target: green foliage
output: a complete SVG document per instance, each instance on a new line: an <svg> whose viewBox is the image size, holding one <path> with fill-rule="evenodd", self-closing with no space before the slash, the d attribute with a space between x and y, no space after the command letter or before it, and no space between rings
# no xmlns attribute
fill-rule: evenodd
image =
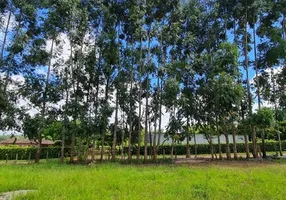
<svg viewBox="0 0 286 200"><path fill-rule="evenodd" d="M27 147L9 146L0 146L0 160L6 160L8 157L8 160L15 160L16 158L16 154L18 154L18 159L21 160L27 160L29 157L29 155L31 159L35 159L37 149L35 148L37 147ZM48 154L48 158L59 158L60 153L61 149L60 147L43 147L41 153L41 159L46 159ZM68 154L70 152L70 148L66 147L65 149L65 153Z"/></svg>
<svg viewBox="0 0 286 200"><path fill-rule="evenodd" d="M274 114L272 110L273 109L267 108L263 108L253 115L253 121L255 125L263 129L268 128L269 128L274 125Z"/></svg>

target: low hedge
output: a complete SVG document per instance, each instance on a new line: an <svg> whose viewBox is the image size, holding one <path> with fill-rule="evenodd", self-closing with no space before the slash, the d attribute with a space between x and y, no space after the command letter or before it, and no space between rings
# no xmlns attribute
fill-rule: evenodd
<svg viewBox="0 0 286 200"><path fill-rule="evenodd" d="M266 151L271 152L279 151L279 143L276 141L266 141L265 145ZM210 154L210 145L208 144L197 144L197 153L200 154ZM174 152L178 155L185 155L186 153L186 144L176 144L174 147ZM158 152L159 155L166 154L170 154L171 150L171 145L164 145L159 147ZM245 144L243 143L237 143L237 151L242 153L245 152ZM221 148L223 153L226 153L226 144L221 144ZM190 144L191 154L195 154L195 146ZM218 144L213 144L214 149L214 153L218 153ZM282 141L282 147L283 151L286 151L286 141ZM251 142L249 142L249 147L251 153L253 151L253 147ZM140 154L143 155L144 153L144 146L140 148ZM137 153L137 147L132 147L133 155L136 151ZM233 144L230 144L230 149L233 154ZM128 148L124 148L124 152L128 152ZM260 146L260 150L261 148L261 144L259 141L258 145ZM150 150L150 147L148 147L148 154Z"/></svg>
<svg viewBox="0 0 286 200"><path fill-rule="evenodd" d="M5 159L11 160L15 160L16 158L17 153L18 155L18 160L28 160L30 155L30 159L35 159L37 148L35 147L29 147L9 146L2 146L4 147L0 147L0 160L7 160ZM61 148L59 147L43 147L41 151L41 159L49 158L58 158L60 154L61 150ZM70 148L66 148L64 152L68 153L70 152Z"/></svg>
<svg viewBox="0 0 286 200"><path fill-rule="evenodd" d="M2 146L0 149L0 160L6 160L8 155L8 160L15 160L18 153L18 160L25 160L29 159L29 155L31 156L30 159L35 159L36 151L36 147L30 147L8 146ZM41 159L45 159L48 154L48 158L58 158L60 155L61 147L43 147L41 151ZM266 147L266 151L274 152L279 150L279 145L277 141L266 141L265 145ZM197 154L210 154L210 144L197 144ZM176 144L174 148L174 153L178 155L182 155L186 154L186 144ZM171 145L164 145L159 147L158 153L159 155L166 154L170 154L171 150ZM237 143L237 151L243 153L241 152L245 152L245 143ZM70 147L65 147L65 153L68 157L70 153ZM195 154L195 145L190 145L191 150L191 154ZM286 141L282 141L282 147L283 151L286 151ZM226 144L221 144L222 152L225 153L226 151ZM218 154L218 144L214 144L214 152ZM137 150L136 146L132 148L133 154L136 154ZM143 155L144 153L144 145L140 150L140 154ZM250 151L251 153L253 149L251 141L249 144ZM230 149L233 153L233 144L230 144ZM123 152L127 153L128 149L129 148L125 147ZM120 154L122 150L118 149L118 154ZM258 144L261 149L261 143L259 142ZM150 147L148 147L148 154L150 151ZM75 155L76 153L76 147L75 149Z"/></svg>

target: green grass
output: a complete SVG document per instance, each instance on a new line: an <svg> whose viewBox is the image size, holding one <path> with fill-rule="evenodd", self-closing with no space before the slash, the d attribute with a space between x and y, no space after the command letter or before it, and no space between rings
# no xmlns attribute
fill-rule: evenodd
<svg viewBox="0 0 286 200"><path fill-rule="evenodd" d="M34 189L38 192L28 194L26 197L19 197L16 199L107 199L225 199L285 199L286 193L285 185L286 181L286 163L281 161L272 163L257 163L242 161L238 162L230 161L223 161L210 164L197 164L194 166L186 165L182 166L172 165L130 165L108 164L89 166L60 165L54 162L43 163L38 165L34 164L26 165L0 165L0 193L9 191L25 189Z"/></svg>

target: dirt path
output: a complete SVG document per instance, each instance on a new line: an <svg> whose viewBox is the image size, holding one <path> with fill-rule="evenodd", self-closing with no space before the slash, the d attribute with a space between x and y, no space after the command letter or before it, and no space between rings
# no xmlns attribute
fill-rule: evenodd
<svg viewBox="0 0 286 200"><path fill-rule="evenodd" d="M212 160L207 158L203 158L193 159L195 158L188 159L184 158L181 158L174 160L173 163L178 165L182 164L186 164L190 166L199 166L201 167L206 166L206 167L211 165L225 167L240 167L238 168L245 167L262 167L266 165L277 164L277 160L269 159L265 159L259 158L255 159L243 160ZM281 164L286 164L286 162L281 162Z"/></svg>
<svg viewBox="0 0 286 200"><path fill-rule="evenodd" d="M26 195L31 192L35 192L35 190L16 190L18 191L13 191L7 192L0 194L0 200L12 200L17 196L22 195Z"/></svg>

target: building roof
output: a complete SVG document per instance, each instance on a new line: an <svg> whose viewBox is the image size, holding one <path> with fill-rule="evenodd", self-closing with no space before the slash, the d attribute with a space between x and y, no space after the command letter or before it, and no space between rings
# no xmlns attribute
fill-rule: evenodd
<svg viewBox="0 0 286 200"><path fill-rule="evenodd" d="M35 140L23 139L17 139L16 142L14 138L10 139L8 139L6 140L0 141L0 145L37 145L37 142L33 141ZM42 140L42 145L54 145L55 143L53 141L49 140Z"/></svg>

